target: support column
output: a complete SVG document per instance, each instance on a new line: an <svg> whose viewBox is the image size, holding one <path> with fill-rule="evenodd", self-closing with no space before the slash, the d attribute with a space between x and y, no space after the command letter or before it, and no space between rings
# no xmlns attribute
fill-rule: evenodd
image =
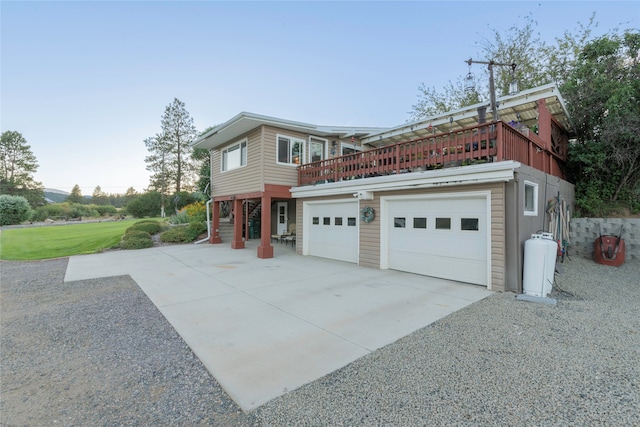
<svg viewBox="0 0 640 427"><path fill-rule="evenodd" d="M234 199L233 202L233 213L234 234L231 245L231 249L241 249L245 247L244 242L242 236L243 214L242 203L242 199Z"/></svg>
<svg viewBox="0 0 640 427"><path fill-rule="evenodd" d="M210 205L212 206L211 219L212 219L211 226L211 234L210 238L209 243L214 244L218 244L222 242L219 232L220 224L220 201L215 201Z"/></svg>
<svg viewBox="0 0 640 427"><path fill-rule="evenodd" d="M262 259L273 258L274 254L274 249L271 243L271 197L269 193L264 193L261 199L261 240L260 245L257 250L257 256Z"/></svg>
<svg viewBox="0 0 640 427"><path fill-rule="evenodd" d="M541 99L537 101L538 111L538 134L539 138L543 140L545 149L551 151L552 147L551 134L551 114L547 108L545 99Z"/></svg>

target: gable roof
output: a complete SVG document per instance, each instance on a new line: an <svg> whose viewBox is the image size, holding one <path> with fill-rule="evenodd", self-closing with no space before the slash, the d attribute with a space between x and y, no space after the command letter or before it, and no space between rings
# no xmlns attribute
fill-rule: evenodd
<svg viewBox="0 0 640 427"><path fill-rule="evenodd" d="M353 136L360 138L381 132L389 128L371 127L352 127L330 126L321 126L261 115L248 112L241 112L226 122L213 128L193 141L191 145L196 148L210 149L218 147L262 125L268 125L283 129L320 136L345 138Z"/></svg>

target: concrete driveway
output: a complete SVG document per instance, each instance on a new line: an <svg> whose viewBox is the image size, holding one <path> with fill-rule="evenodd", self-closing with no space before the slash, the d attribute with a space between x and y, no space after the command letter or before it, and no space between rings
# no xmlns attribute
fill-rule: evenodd
<svg viewBox="0 0 640 427"><path fill-rule="evenodd" d="M250 411L274 398L324 376L447 315L491 294L486 288L395 271L371 269L337 261L296 255L291 246L275 245L275 258L263 260L256 257L257 241L249 241L245 249L232 251L227 244L177 245L130 251L121 251L70 257L64 282L129 274L172 325L229 395L245 411Z"/></svg>

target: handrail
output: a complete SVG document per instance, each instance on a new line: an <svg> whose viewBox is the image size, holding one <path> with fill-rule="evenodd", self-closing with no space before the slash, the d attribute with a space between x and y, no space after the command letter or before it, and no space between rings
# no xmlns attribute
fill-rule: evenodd
<svg viewBox="0 0 640 427"><path fill-rule="evenodd" d="M447 133L442 133L400 142L381 147L305 164L298 166L298 185L300 186L394 174L507 160L514 160L549 173L564 175L563 171L566 158L548 149L552 143L546 144L536 135L528 136L503 122L495 122L476 125ZM556 151L561 154L566 153L565 149Z"/></svg>

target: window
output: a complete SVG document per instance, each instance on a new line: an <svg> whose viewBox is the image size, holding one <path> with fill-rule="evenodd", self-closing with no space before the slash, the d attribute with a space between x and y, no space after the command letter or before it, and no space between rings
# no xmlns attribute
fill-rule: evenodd
<svg viewBox="0 0 640 427"><path fill-rule="evenodd" d="M435 224L435 228L438 230L450 230L451 228L451 218L436 218Z"/></svg>
<svg viewBox="0 0 640 427"><path fill-rule="evenodd" d="M279 136L277 138L277 162L281 164L298 165L304 163L304 147L305 143L304 140L289 137Z"/></svg>
<svg viewBox="0 0 640 427"><path fill-rule="evenodd" d="M346 225L351 226L356 226L356 218L354 217L348 217L348 224Z"/></svg>
<svg viewBox="0 0 640 427"><path fill-rule="evenodd" d="M406 218L404 217L395 217L394 220L394 228L405 228L406 224Z"/></svg>
<svg viewBox="0 0 640 427"><path fill-rule="evenodd" d="M413 220L413 228L416 229L426 229L427 227L427 218L423 217L415 217Z"/></svg>
<svg viewBox="0 0 640 427"><path fill-rule="evenodd" d="M325 145L326 141L318 138L310 137L310 148L309 146L310 154L311 163L312 162L320 161L325 159Z"/></svg>
<svg viewBox="0 0 640 427"><path fill-rule="evenodd" d="M319 225L319 217L313 217L312 220L313 225Z"/></svg>
<svg viewBox="0 0 640 427"><path fill-rule="evenodd" d="M461 218L461 230L466 231L478 231L479 229L479 219L477 218Z"/></svg>
<svg viewBox="0 0 640 427"><path fill-rule="evenodd" d="M246 140L239 143L233 145L227 148L222 151L222 163L221 167L222 171L226 171L238 168L247 164L247 142Z"/></svg>
<svg viewBox="0 0 640 427"><path fill-rule="evenodd" d="M524 181L524 215L531 216L536 216L538 213L538 184L526 181Z"/></svg>
<svg viewBox="0 0 640 427"><path fill-rule="evenodd" d="M343 222L343 218L341 217L335 217L334 220L334 225L338 226L342 226Z"/></svg>
<svg viewBox="0 0 640 427"><path fill-rule="evenodd" d="M330 225L330 217L323 217L323 224L326 225Z"/></svg>

